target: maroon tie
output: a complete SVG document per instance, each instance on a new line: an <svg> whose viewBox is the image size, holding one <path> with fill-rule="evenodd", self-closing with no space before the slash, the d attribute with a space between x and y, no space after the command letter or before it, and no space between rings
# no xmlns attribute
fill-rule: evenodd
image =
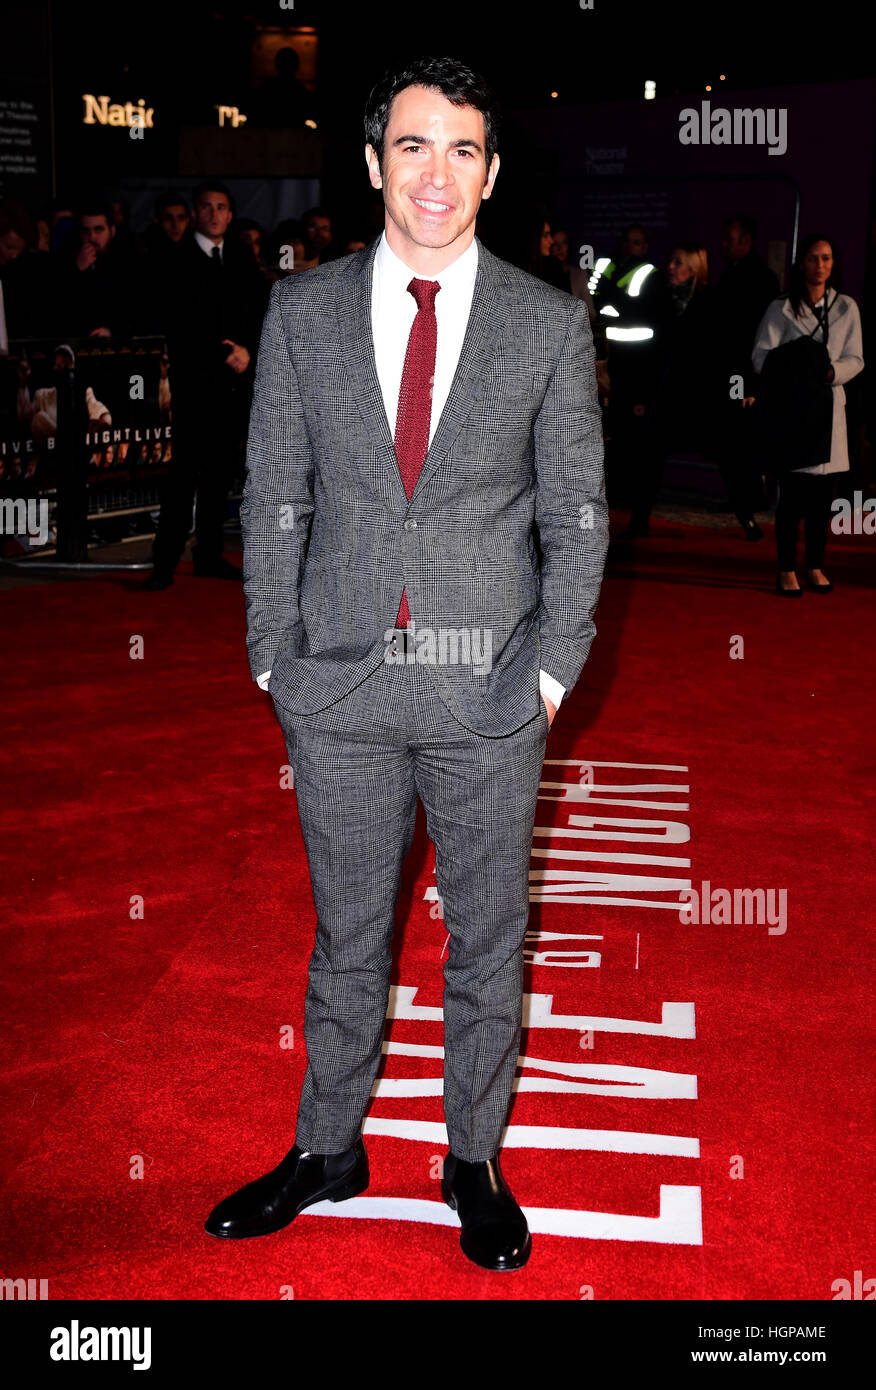
<svg viewBox="0 0 876 1390"><path fill-rule="evenodd" d="M417 302L417 311L409 336L400 389L394 442L399 467L407 498L411 497L428 451L437 339L437 324L434 306L435 296L441 287L439 282L413 278L407 288ZM406 628L411 620L405 590L403 592L396 622L398 628Z"/></svg>

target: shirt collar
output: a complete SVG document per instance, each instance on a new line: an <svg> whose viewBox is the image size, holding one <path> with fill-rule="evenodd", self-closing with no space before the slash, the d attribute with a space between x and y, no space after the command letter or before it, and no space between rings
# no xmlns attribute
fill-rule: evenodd
<svg viewBox="0 0 876 1390"><path fill-rule="evenodd" d="M204 252L211 257L214 247L218 245L221 253L224 246L224 238L217 243L215 243L196 230L194 236L195 241Z"/></svg>
<svg viewBox="0 0 876 1390"><path fill-rule="evenodd" d="M379 241L375 257L376 265L382 282L400 293L405 292L412 277L437 280L442 289L460 290L467 285L473 285L478 265L478 251L476 239L451 263L440 272L431 276L424 276L411 269L390 247L384 230Z"/></svg>

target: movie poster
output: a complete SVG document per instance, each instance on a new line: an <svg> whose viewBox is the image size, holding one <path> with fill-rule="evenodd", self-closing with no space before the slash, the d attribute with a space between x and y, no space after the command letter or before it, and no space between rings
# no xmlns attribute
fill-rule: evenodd
<svg viewBox="0 0 876 1390"><path fill-rule="evenodd" d="M3 501L3 552L6 557L53 548L57 538L57 493L63 470L72 469L87 494L87 518L92 522L109 515L145 511L157 507L160 485L172 462L171 370L162 337L139 338L123 346L92 337L62 341L45 339L11 342L8 356L0 359L0 497ZM37 518L36 524L21 525L22 518Z"/></svg>

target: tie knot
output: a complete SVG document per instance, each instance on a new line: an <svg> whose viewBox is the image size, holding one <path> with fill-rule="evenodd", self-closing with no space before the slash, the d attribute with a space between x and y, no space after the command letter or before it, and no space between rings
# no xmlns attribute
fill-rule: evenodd
<svg viewBox="0 0 876 1390"><path fill-rule="evenodd" d="M413 278L407 288L414 298L419 311L425 308L428 312L433 310L435 297L441 287L439 282Z"/></svg>

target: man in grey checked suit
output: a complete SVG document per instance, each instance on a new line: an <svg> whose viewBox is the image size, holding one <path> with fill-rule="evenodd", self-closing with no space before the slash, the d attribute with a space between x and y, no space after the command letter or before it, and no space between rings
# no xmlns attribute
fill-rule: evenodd
<svg viewBox="0 0 876 1390"><path fill-rule="evenodd" d="M219 1203L205 1225L211 1234L235 1239L280 1230L309 1203L353 1197L370 1181L360 1127L380 1062L388 997L394 912L419 795L436 853L436 882L450 944L444 972L444 1109L450 1150L443 1166L442 1197L459 1213L464 1254L487 1270L519 1269L531 1252L528 1225L501 1172L498 1152L518 1057L531 838L546 736L558 703L579 677L591 644L608 534L592 339L585 305L493 256L473 233L480 201L491 195L499 167L495 100L482 79L454 59L423 59L384 77L369 96L365 120L369 177L385 201L385 232L366 250L287 279L274 286L263 329L250 425L247 481L241 510L249 659L253 676L272 696L292 766L317 915L305 1008L307 1062L293 1148L276 1168Z"/></svg>

